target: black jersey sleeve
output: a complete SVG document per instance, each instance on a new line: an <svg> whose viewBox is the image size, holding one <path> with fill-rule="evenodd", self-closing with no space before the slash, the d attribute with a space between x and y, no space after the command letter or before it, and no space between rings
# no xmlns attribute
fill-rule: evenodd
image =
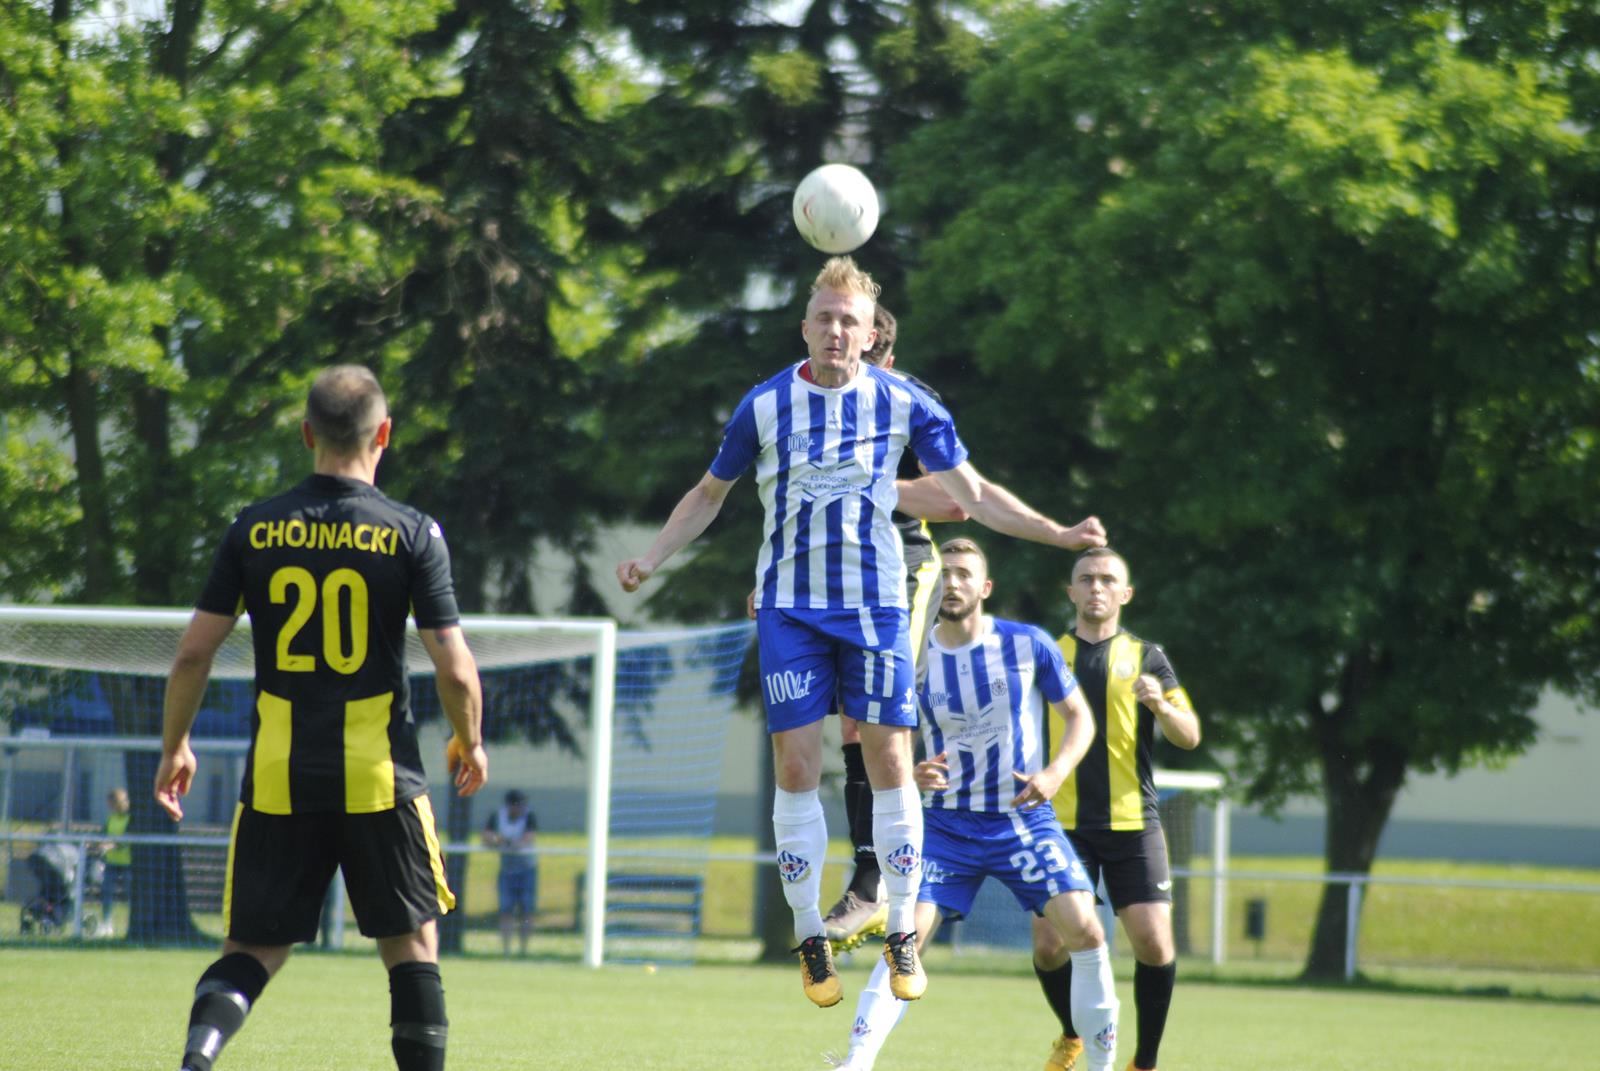
<svg viewBox="0 0 1600 1071"><path fill-rule="evenodd" d="M230 526L217 549L210 574L195 605L201 611L229 616L238 616L241 609L244 585L242 542L244 534L244 515L242 511Z"/></svg>
<svg viewBox="0 0 1600 1071"><path fill-rule="evenodd" d="M1176 673L1165 653L1164 649L1156 644L1146 644L1145 654L1143 660L1142 672L1155 676L1161 682L1162 695L1181 706L1188 707L1189 701Z"/></svg>
<svg viewBox="0 0 1600 1071"><path fill-rule="evenodd" d="M460 615L453 588L449 554L439 523L424 515L412 551L413 580L412 587L412 605L417 627L433 629L448 627L459 623Z"/></svg>

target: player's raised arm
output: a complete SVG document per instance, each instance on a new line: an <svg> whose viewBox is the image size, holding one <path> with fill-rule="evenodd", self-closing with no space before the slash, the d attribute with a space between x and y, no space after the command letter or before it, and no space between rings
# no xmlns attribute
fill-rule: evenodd
<svg viewBox="0 0 1600 1071"><path fill-rule="evenodd" d="M695 486L684 495L645 553L642 557L626 560L617 566L617 575L623 589L628 592L635 591L674 554L700 535L718 515L729 491L737 480L720 479L708 471Z"/></svg>
<svg viewBox="0 0 1600 1071"><path fill-rule="evenodd" d="M181 797L187 794L198 764L189 743L189 736L207 684L214 656L235 625L236 617L196 610L183 636L168 679L164 697L162 754L154 785L155 799L175 822L182 819Z"/></svg>
<svg viewBox="0 0 1600 1071"><path fill-rule="evenodd" d="M981 476L969 462L964 461L953 468L933 474L940 486L974 519L994 530L1008 535L1070 550L1106 545L1106 532L1098 518L1092 516L1071 526L1065 526L1037 512L1004 487Z"/></svg>
<svg viewBox="0 0 1600 1071"><path fill-rule="evenodd" d="M1062 701L1050 705L1065 724L1061 742L1054 759L1037 773L1027 777L1020 772L1014 775L1019 783L1019 792L1012 802L1013 808L1030 809L1051 800L1062 784L1086 753L1095 735L1094 716L1080 688L1075 687Z"/></svg>
<svg viewBox="0 0 1600 1071"><path fill-rule="evenodd" d="M475 660L459 626L450 626L436 629L419 628L419 634L435 668L436 685L443 709L454 731L452 756L457 762L450 771L459 795L469 796L477 792L487 781L487 759L482 736L482 701L481 684Z"/></svg>
<svg viewBox="0 0 1600 1071"><path fill-rule="evenodd" d="M935 477L926 475L913 480L896 480L896 487L898 498L896 509L900 512L922 520L937 522L958 522L970 519L967 511L947 492L942 488Z"/></svg>

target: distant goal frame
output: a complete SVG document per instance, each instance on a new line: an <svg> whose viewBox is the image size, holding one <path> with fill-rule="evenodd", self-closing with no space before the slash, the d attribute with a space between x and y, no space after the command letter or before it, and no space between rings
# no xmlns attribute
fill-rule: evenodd
<svg viewBox="0 0 1600 1071"><path fill-rule="evenodd" d="M585 886L582 962L589 967L601 967L604 957L607 870L618 635L617 622L609 618L560 618L463 615L460 623L470 645L473 637L541 632L564 634L586 641L584 646L565 657L594 656L594 665L589 709L590 733L587 778L589 793L586 810L587 868L592 878ZM0 606L0 626L34 624L172 628L180 634L194 613L191 609L88 606L9 606ZM408 644L408 673L419 676L432 676L432 663L414 656L422 649L413 622L408 622L408 633L415 642ZM252 675L247 664L237 659L213 675L239 678ZM149 665L112 671L165 676L165 670ZM248 614L240 616L235 636L251 627ZM37 663L62 668L82 668L63 661Z"/></svg>

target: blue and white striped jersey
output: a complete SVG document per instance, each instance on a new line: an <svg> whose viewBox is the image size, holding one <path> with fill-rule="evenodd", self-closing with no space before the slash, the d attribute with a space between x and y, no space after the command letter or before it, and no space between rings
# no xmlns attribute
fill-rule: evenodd
<svg viewBox="0 0 1600 1071"><path fill-rule="evenodd" d="M982 812L1007 812L1020 786L1013 773L1031 774L1040 770L1050 757L1044 755L1046 704L1063 701L1078 685L1054 641L1039 627L984 616L979 640L955 650L943 648L933 636L925 653L926 675L918 696L927 755L947 754L949 790L925 794L926 807Z"/></svg>
<svg viewBox="0 0 1600 1071"><path fill-rule="evenodd" d="M931 473L955 468L968 457L946 409L923 390L894 374L863 363L859 375L840 388L824 388L799 375L803 361L749 391L732 416L710 473L720 479L734 480L755 462L757 487L765 512L764 540L756 566L757 608L840 609L905 605L902 544L891 517L897 497L894 485L900 457L908 446Z"/></svg>

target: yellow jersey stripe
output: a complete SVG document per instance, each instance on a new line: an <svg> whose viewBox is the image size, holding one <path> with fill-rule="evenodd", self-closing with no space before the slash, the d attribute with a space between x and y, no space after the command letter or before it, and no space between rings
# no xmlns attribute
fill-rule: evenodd
<svg viewBox="0 0 1600 1071"><path fill-rule="evenodd" d="M929 615L938 611L932 604L941 568L940 556L935 552L934 556L919 566L913 575L916 581L915 598L910 608L909 625L909 634L913 651L913 665L921 665L927 648L926 626Z"/></svg>
<svg viewBox="0 0 1600 1071"><path fill-rule="evenodd" d="M394 808L395 804L395 770L391 750L389 729L394 696L390 693L345 703L344 743L345 807L346 813L370 813Z"/></svg>
<svg viewBox="0 0 1600 1071"><path fill-rule="evenodd" d="M1110 827L1114 830L1137 830L1144 828L1142 792L1137 761L1140 704L1132 691L1142 668L1143 644L1125 633L1115 637L1108 653L1106 689L1106 741L1108 768Z"/></svg>
<svg viewBox="0 0 1600 1071"><path fill-rule="evenodd" d="M270 814L291 814L290 773L290 756L292 740L292 707L290 701L263 691L258 695L257 708L259 727L255 742L252 770L252 796L250 803L253 809Z"/></svg>
<svg viewBox="0 0 1600 1071"><path fill-rule="evenodd" d="M1053 804L1058 820L1068 829L1075 828L1078 808L1078 780L1075 769L1062 784L1053 800ZM1065 721L1056 711L1054 703L1047 706L1046 762L1053 759L1065 734ZM1076 673L1075 663L1077 650L1076 638L1069 634L1058 638L1058 646L1069 670Z"/></svg>

